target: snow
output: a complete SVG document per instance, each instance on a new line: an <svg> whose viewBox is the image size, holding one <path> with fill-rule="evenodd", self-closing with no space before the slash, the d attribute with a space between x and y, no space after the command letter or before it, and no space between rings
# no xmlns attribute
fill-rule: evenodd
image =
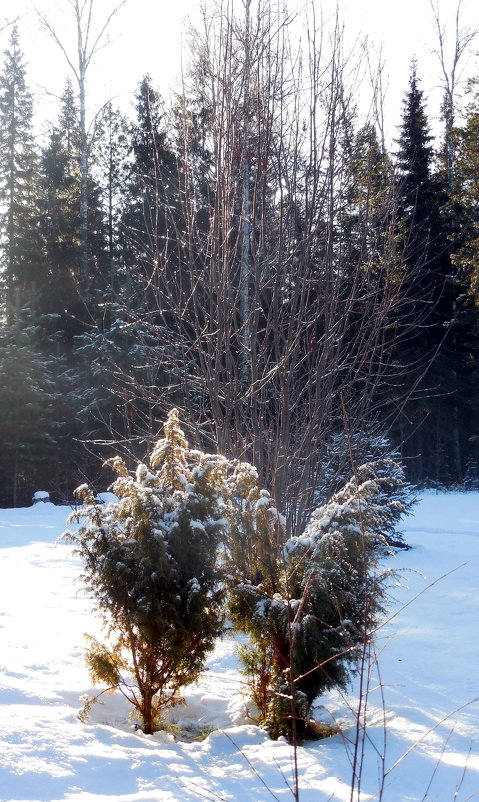
<svg viewBox="0 0 479 802"><path fill-rule="evenodd" d="M94 501L106 504L111 502L116 503L118 500L114 493L108 492L97 493L97 495Z"/></svg>
<svg viewBox="0 0 479 802"><path fill-rule="evenodd" d="M33 496L33 503L50 501L49 500L50 496L49 497L49 492L45 491L36 491Z"/></svg>
<svg viewBox="0 0 479 802"><path fill-rule="evenodd" d="M177 729L146 736L132 727L125 702L119 694L102 697L104 704L95 705L87 725L76 719L84 694L94 694L83 659L83 633L100 636L100 627L77 580L81 568L68 546L56 543L70 510L46 502L27 509L0 510L0 802L149 802L238 800L245 802L292 799L292 748L283 740L273 742L247 718L233 636L227 635L219 642L200 681L185 692L186 704L174 710L171 718ZM372 669L367 713L368 725L362 764L361 796L351 792L351 763L355 739L354 716L358 701L358 680L346 695L334 691L317 701L316 717L339 724L342 732L331 739L307 743L298 750L301 802L351 802L382 799L387 802L479 799L479 713L478 694L479 642L477 630L479 618L479 493L424 494L402 528L411 550L399 552L393 562L401 583L393 589L394 599L376 638L382 693L377 688L377 666ZM385 782L382 796L379 788L384 753Z"/></svg>

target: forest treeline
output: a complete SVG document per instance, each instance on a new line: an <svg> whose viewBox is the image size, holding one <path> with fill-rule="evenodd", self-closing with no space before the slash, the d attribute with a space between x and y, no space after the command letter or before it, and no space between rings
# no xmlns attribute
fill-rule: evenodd
<svg viewBox="0 0 479 802"><path fill-rule="evenodd" d="M459 115L445 100L443 135L435 146L417 68L412 64L394 147L388 151L373 120L365 120L356 107L351 65L342 52L338 30L331 40L312 32L300 60L286 26L267 4L253 14L248 3L242 17L216 15L194 38L182 92L163 100L149 75L140 80L130 115L108 102L97 114L87 133L79 89L67 79L56 119L38 134L18 27L11 30L0 76L1 316L0 341L0 507L30 504L34 490L48 490L57 501L71 499L73 488L85 481L103 490L111 478L101 462L119 452L131 465L152 446L167 410L176 405L197 447L253 462L279 509L286 513L290 533L350 469L351 461L398 452L413 483L477 486L478 433L479 175L479 83L472 81Z"/></svg>

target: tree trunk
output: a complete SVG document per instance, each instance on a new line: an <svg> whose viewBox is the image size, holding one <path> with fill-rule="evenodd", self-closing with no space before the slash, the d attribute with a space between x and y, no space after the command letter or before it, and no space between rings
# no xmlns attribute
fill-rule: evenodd
<svg viewBox="0 0 479 802"><path fill-rule="evenodd" d="M88 287L88 142L86 124L85 70L83 65L80 65L79 80L80 129L80 286L83 292L87 291Z"/></svg>

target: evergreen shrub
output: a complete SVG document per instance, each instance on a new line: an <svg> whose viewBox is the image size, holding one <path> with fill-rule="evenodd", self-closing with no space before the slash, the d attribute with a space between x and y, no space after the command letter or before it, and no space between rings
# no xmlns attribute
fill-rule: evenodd
<svg viewBox="0 0 479 802"><path fill-rule="evenodd" d="M110 488L118 500L105 504L95 503L94 495L86 485L77 490L84 503L71 517L80 522L79 530L66 532L63 539L74 543L84 566L83 579L103 619L108 637L104 644L90 637L86 658L94 683L104 683L107 690L120 690L133 706L144 732L151 733L160 727L162 713L180 700L181 689L196 679L203 668L205 657L223 627L223 590L219 583L218 549L227 525L221 500L218 463L207 455L189 449L178 421L178 411L173 409L165 422L165 437L157 442L150 459L150 467L140 463L133 476L119 457L110 462L118 477ZM86 713L93 702L88 699L85 708Z"/></svg>
<svg viewBox="0 0 479 802"><path fill-rule="evenodd" d="M285 520L275 507L269 493L260 487L257 472L252 465L189 449L174 408L165 422L165 437L154 446L149 467L141 463L132 475L120 458L110 461L118 476L111 488L118 501L100 505L86 485L78 489L85 504L71 517L81 523L77 532L69 531L64 537L75 544L84 566L84 581L106 624L108 639L104 644L90 637L86 659L94 682L106 684L106 690L120 690L132 704L146 734L160 727L162 713L181 699L180 691L199 676L207 653L222 630L227 590L232 625L249 639L240 652L259 723L275 738L284 735L293 740L307 737L312 730L310 711L315 698L329 688L347 686L361 646L368 642L384 597L386 573L377 571L378 557L390 546L397 523L408 506L408 494L400 466L392 460L384 459L362 465L337 493L314 511L302 535L287 538ZM93 701L86 700L85 714Z"/></svg>
<svg viewBox="0 0 479 802"><path fill-rule="evenodd" d="M311 728L309 720L312 705L317 696L333 687L345 687L354 668L361 645L367 643L383 601L388 573L377 571L378 557L388 546L397 523L409 504L402 490L405 485L400 467L391 460L383 460L375 464L366 464L358 468L354 477L326 503L316 509L302 535L285 540L284 523L266 492L252 489L245 505L246 521L245 534L254 530L255 538L242 563L237 548L232 565L236 565L231 592L231 615L236 627L250 636L250 643L243 651L243 660L260 720L274 738L284 735L293 740L307 737ZM238 534L240 544L249 541Z"/></svg>

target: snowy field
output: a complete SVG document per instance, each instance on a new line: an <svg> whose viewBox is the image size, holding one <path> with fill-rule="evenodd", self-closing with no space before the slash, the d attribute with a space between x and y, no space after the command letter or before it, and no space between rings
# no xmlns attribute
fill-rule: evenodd
<svg viewBox="0 0 479 802"><path fill-rule="evenodd" d="M174 713L179 735L163 732L148 737L132 728L125 703L119 695L106 697L106 703L95 707L88 725L76 719L82 696L93 692L82 657L84 633L99 634L99 626L77 581L80 567L69 546L55 544L70 510L39 503L30 509L0 510L0 802L54 802L68 800L79 802L188 802L234 800L257 802L292 800L292 750L285 741L273 742L247 719L233 641L228 637L218 644L202 680L186 692L186 705ZM479 494L425 494L402 528L412 548L389 561L401 572L401 587L395 588L389 616L397 612L377 633L378 662L371 675L367 714L367 736L360 754L362 764L360 797L351 791L351 766L355 735L354 722L358 699L358 681L347 696L332 692L318 702L317 718L336 721L342 733L328 740L309 743L298 749L301 802L384 800L388 802L464 802L479 797L479 507Z"/></svg>

